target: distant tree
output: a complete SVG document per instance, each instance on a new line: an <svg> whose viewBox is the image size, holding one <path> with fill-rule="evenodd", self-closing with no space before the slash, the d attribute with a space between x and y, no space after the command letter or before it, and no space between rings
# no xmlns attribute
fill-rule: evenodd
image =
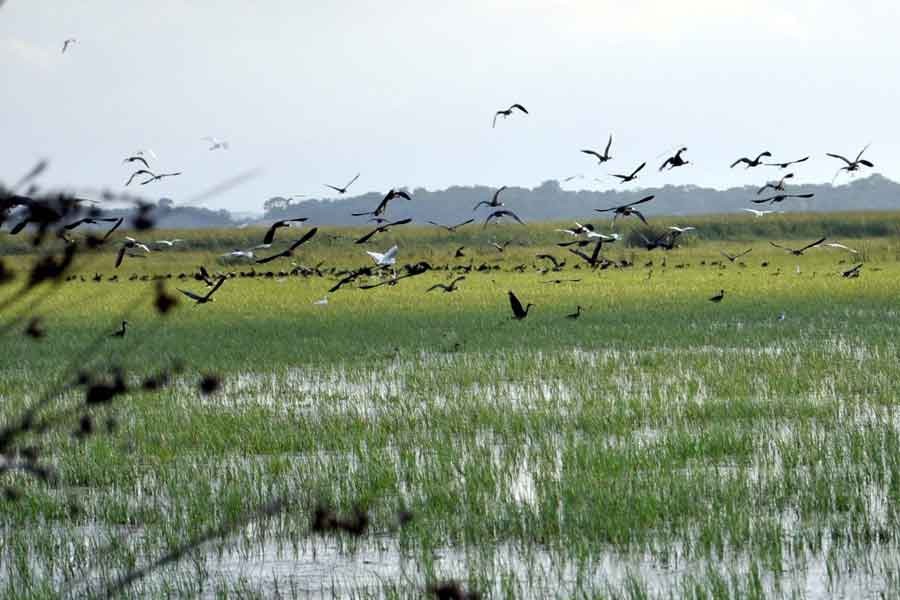
<svg viewBox="0 0 900 600"><path fill-rule="evenodd" d="M159 209L166 211L170 211L174 209L175 204L173 200L169 198L163 198L159 200L158 205Z"/></svg>
<svg viewBox="0 0 900 600"><path fill-rule="evenodd" d="M290 205L290 200L283 197L277 196L269 199L264 202L263 207L266 212L281 211L286 210Z"/></svg>

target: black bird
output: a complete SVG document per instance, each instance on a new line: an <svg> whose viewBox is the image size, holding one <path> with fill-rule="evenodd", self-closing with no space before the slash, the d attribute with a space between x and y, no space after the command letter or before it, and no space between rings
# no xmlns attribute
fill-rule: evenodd
<svg viewBox="0 0 900 600"><path fill-rule="evenodd" d="M528 114L527 109L522 105L517 103L512 105L508 109L500 110L496 111L493 119L492 128L495 127L498 116L502 116L505 118L511 115L514 109L519 109L523 114Z"/></svg>
<svg viewBox="0 0 900 600"><path fill-rule="evenodd" d="M683 166L689 164L689 162L680 157L682 153L687 151L687 147L682 147L671 157L667 158L665 162L660 166L659 171L663 171L667 166L670 170L673 168Z"/></svg>
<svg viewBox="0 0 900 600"><path fill-rule="evenodd" d="M280 220L272 224L265 234L263 242L265 244L270 244L274 241L276 233L279 228L291 227L291 223L298 222L304 222L309 219L304 217L305 218L295 218Z"/></svg>
<svg viewBox="0 0 900 600"><path fill-rule="evenodd" d="M860 151L855 160L851 161L840 155L832 153L826 153L826 156L839 159L845 162L846 166L842 167L840 170L851 172L859 170L860 166L874 167L873 163L867 160L861 158L868 147L868 145Z"/></svg>
<svg viewBox="0 0 900 600"><path fill-rule="evenodd" d="M315 236L317 232L317 228L314 227L307 232L300 238L292 243L287 249L282 252L256 261L257 264L262 264L267 263L281 257L289 257L293 255L294 250Z"/></svg>
<svg viewBox="0 0 900 600"><path fill-rule="evenodd" d="M182 174L182 172L172 172L174 173L169 173L153 174L150 178L146 180L141 182L141 185L146 185L155 181L160 180L164 178L178 176Z"/></svg>
<svg viewBox="0 0 900 600"><path fill-rule="evenodd" d="M719 290L721 291L717 294L709 298L709 302L710 301L714 303L720 303L723 299L725 295L725 291L723 290Z"/></svg>
<svg viewBox="0 0 900 600"><path fill-rule="evenodd" d="M576 312L569 314L566 315L566 318L571 320L575 320L579 318L581 314L583 309L580 305L577 305L576 310Z"/></svg>
<svg viewBox="0 0 900 600"><path fill-rule="evenodd" d="M450 293L456 291L458 283L465 279L465 276L459 276L451 281L449 284L445 284L439 283L432 286L425 291L430 292L436 289L441 289L446 293Z"/></svg>
<svg viewBox="0 0 900 600"><path fill-rule="evenodd" d="M786 169L787 168L794 164L798 164L806 161L811 157L807 156L806 157L796 160L779 163L763 163L767 166L773 166L778 167L782 169Z"/></svg>
<svg viewBox="0 0 900 600"><path fill-rule="evenodd" d="M794 173L786 173L778 182L772 183L768 182L757 191L757 196L767 189L771 189L774 191L785 191L785 186L786 180L794 177Z"/></svg>
<svg viewBox="0 0 900 600"><path fill-rule="evenodd" d="M350 213L354 216L358 216L373 215L377 217L382 215L386 209L388 203L393 199L399 197L407 200L411 200L411 196L405 191L391 188L374 211L371 211L359 213Z"/></svg>
<svg viewBox="0 0 900 600"><path fill-rule="evenodd" d="M129 186L136 177L145 175L150 176L156 176L152 172L146 169L141 169L132 173L124 186Z"/></svg>
<svg viewBox="0 0 900 600"><path fill-rule="evenodd" d="M508 291L508 295L513 315L513 319L518 320L522 320L526 318L530 309L534 305L530 303L524 308L519 300L512 291Z"/></svg>
<svg viewBox="0 0 900 600"><path fill-rule="evenodd" d="M770 241L769 243L774 247L788 251L791 254L795 256L800 256L807 250L817 246L823 243L828 237L822 237L822 238L799 249L795 249L787 247L782 246Z"/></svg>
<svg viewBox="0 0 900 600"><path fill-rule="evenodd" d="M807 193L803 194L780 194L765 198L761 199L752 200L751 203L772 203L770 204L778 203L790 198L801 198L808 199L814 197L814 193Z"/></svg>
<svg viewBox="0 0 900 600"><path fill-rule="evenodd" d="M226 279L226 276L221 276L216 282L214 286L207 291L206 295L202 296L179 288L175 288L180 292L189 298L195 301L197 305L214 301L212 295L219 289Z"/></svg>
<svg viewBox="0 0 900 600"><path fill-rule="evenodd" d="M863 263L860 263L849 269L842 272L842 277L847 278L855 278L859 276L861 267L863 266Z"/></svg>
<svg viewBox="0 0 900 600"><path fill-rule="evenodd" d="M573 248L568 249L570 252L586 261L592 269L595 269L606 261L600 254L604 240L598 240L591 254L588 255L581 251Z"/></svg>
<svg viewBox="0 0 900 600"><path fill-rule="evenodd" d="M126 334L126 330L128 325L128 320L123 320L119 329L112 333L110 337L124 338Z"/></svg>
<svg viewBox="0 0 900 600"><path fill-rule="evenodd" d="M598 158L598 164L602 164L608 161L612 158L609 153L611 147L612 139L612 134L610 134L609 139L603 154L601 154L593 150L586 149L582 149L581 152L594 157Z"/></svg>
<svg viewBox="0 0 900 600"><path fill-rule="evenodd" d="M477 209L479 206L484 205L495 208L503 206L503 202L500 201L499 198L500 193L504 191L508 186L502 186L494 192L490 201L483 200L479 202L474 206L473 211Z"/></svg>
<svg viewBox="0 0 900 600"><path fill-rule="evenodd" d="M489 222L493 219L498 219L507 216L512 217L514 220L523 225L525 224L516 214L509 210L503 209L492 212L487 218L486 218L482 227L486 227Z"/></svg>
<svg viewBox="0 0 900 600"><path fill-rule="evenodd" d="M740 253L735 255L731 255L723 251L720 252L721 255L728 259L732 263L736 261L737 259L742 257L748 254L752 251L752 247Z"/></svg>
<svg viewBox="0 0 900 600"><path fill-rule="evenodd" d="M664 250L671 250L675 248L675 238L672 234L672 232L666 232L652 240L648 239L643 233L639 232L638 233L643 243L642 245L646 250L651 251L657 248L661 248Z"/></svg>
<svg viewBox="0 0 900 600"><path fill-rule="evenodd" d="M128 163L140 162L144 165L145 169L149 169L149 165L146 160L143 156L134 155L127 157L123 160L123 164Z"/></svg>
<svg viewBox="0 0 900 600"><path fill-rule="evenodd" d="M744 163L746 168L756 167L762 164L761 159L764 157L771 157L771 152L765 151L758 155L755 159L752 159L745 157L740 158L734 161L730 166L733 168L739 164Z"/></svg>
<svg viewBox="0 0 900 600"><path fill-rule="evenodd" d="M410 223L412 220L411 218L401 219L402 220L387 223L380 225L371 231L355 241L356 244L360 244L364 243L378 233L388 231L391 227Z"/></svg>
<svg viewBox="0 0 900 600"><path fill-rule="evenodd" d="M455 232L457 228L458 228L471 223L474 222L474 219L470 219L463 222L459 223L455 225L445 225L432 221L427 221L428 223L445 229L449 232Z"/></svg>
<svg viewBox="0 0 900 600"><path fill-rule="evenodd" d="M615 221L619 216L624 217L634 215L638 217L643 223L647 224L647 221L642 213L633 207L640 204L648 202L654 199L654 194L643 198L637 201L623 205L611 207L606 209L593 209L597 212L612 212L614 213L612 221L615 223Z"/></svg>
<svg viewBox="0 0 900 600"><path fill-rule="evenodd" d="M116 223L122 219L113 217L103 218L91 218L89 217L76 220L64 226L64 230L71 230L76 228L83 224L90 224L95 225L102 222L109 223Z"/></svg>
<svg viewBox="0 0 900 600"><path fill-rule="evenodd" d="M630 182L636 179L638 174L645 166L647 162L644 162L634 170L631 174L627 175L619 174L613 174L612 176L620 179L620 183L625 183Z"/></svg>
<svg viewBox="0 0 900 600"><path fill-rule="evenodd" d="M543 259L547 260L551 262L553 266L552 271L559 271L565 265L565 261L559 261L555 256L548 254L544 253L542 254L537 254L535 258Z"/></svg>
<svg viewBox="0 0 900 600"><path fill-rule="evenodd" d="M333 286L328 290L330 294L336 291L341 287L354 281L360 277L365 276L370 276L374 273L371 267L363 267L359 269L348 273Z"/></svg>
<svg viewBox="0 0 900 600"><path fill-rule="evenodd" d="M334 186L329 184L323 184L327 187L332 189L336 191L341 195L345 194L347 190L360 176L359 172L358 174L349 181L345 186L341 187Z"/></svg>
<svg viewBox="0 0 900 600"><path fill-rule="evenodd" d="M465 254L463 252L463 248L464 250L465 246L460 246L456 251L454 255L454 258L464 258Z"/></svg>
<svg viewBox="0 0 900 600"><path fill-rule="evenodd" d="M103 241L105 241L121 226L124 221L124 217L119 217L116 221L114 225L104 234Z"/></svg>

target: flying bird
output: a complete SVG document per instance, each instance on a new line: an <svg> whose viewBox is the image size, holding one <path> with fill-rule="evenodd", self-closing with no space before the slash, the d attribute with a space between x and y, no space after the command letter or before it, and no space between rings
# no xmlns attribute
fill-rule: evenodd
<svg viewBox="0 0 900 600"><path fill-rule="evenodd" d="M589 266L593 269L595 269L606 261L600 254L602 248L603 242L602 240L598 240L595 244L593 251L590 255L586 254L575 248L569 248L569 252L570 252L586 261Z"/></svg>
<svg viewBox="0 0 900 600"><path fill-rule="evenodd" d="M620 183L627 183L636 180L638 174L645 166L647 162L644 162L634 170L631 174L627 175L619 174L612 174L613 177L620 179Z"/></svg>
<svg viewBox="0 0 900 600"><path fill-rule="evenodd" d="M170 247L174 247L178 243L186 241L180 238L176 238L171 240L157 240L151 243L156 246Z"/></svg>
<svg viewBox="0 0 900 600"><path fill-rule="evenodd" d="M863 265L863 263L860 263L842 272L842 277L847 278L854 278L859 277L861 268Z"/></svg>
<svg viewBox="0 0 900 600"><path fill-rule="evenodd" d="M280 220L272 224L265 234L263 241L264 244L270 244L274 241L277 230L283 228L292 227L292 223L300 222L301 223L307 221L309 218L304 217L302 218L295 218Z"/></svg>
<svg viewBox="0 0 900 600"><path fill-rule="evenodd" d="M216 137L206 136L201 139L210 143L210 147L208 149L212 151L219 149L227 150L229 147L229 142L215 138Z"/></svg>
<svg viewBox="0 0 900 600"><path fill-rule="evenodd" d="M765 216L769 214L778 214L783 211L765 210L760 210L749 208L743 208L740 210L753 214L757 218Z"/></svg>
<svg viewBox="0 0 900 600"><path fill-rule="evenodd" d="M470 223L474 222L474 219L470 219L454 225L445 225L432 221L427 221L428 223L445 229L449 232L455 232L459 228Z"/></svg>
<svg viewBox="0 0 900 600"><path fill-rule="evenodd" d="M826 156L839 159L845 162L846 166L842 167L839 171L853 172L859 170L861 166L874 167L873 163L867 160L861 158L863 154L867 149L868 145L861 150L853 161L850 160L841 155L830 153L826 153Z"/></svg>
<svg viewBox="0 0 900 600"><path fill-rule="evenodd" d="M486 227L492 219L499 219L505 216L508 216L512 218L520 224L524 225L525 224L516 214L509 210L503 209L492 212L487 218L486 218L482 227Z"/></svg>
<svg viewBox="0 0 900 600"><path fill-rule="evenodd" d="M796 160L779 163L763 163L767 166L771 166L778 167L782 169L786 169L792 165L802 163L808 160L811 157L807 156L806 157Z"/></svg>
<svg viewBox="0 0 900 600"><path fill-rule="evenodd" d="M151 252L150 248L144 244L130 237L126 237L117 254L115 264L115 268L118 268L121 264L127 251L135 248L144 250L147 254Z"/></svg>
<svg viewBox="0 0 900 600"><path fill-rule="evenodd" d="M197 305L203 304L214 301L212 297L215 292L220 288L226 279L226 276L221 276L207 292L205 295L199 295L179 288L175 288L180 292L189 298L195 301Z"/></svg>
<svg viewBox="0 0 900 600"><path fill-rule="evenodd" d="M377 227L376 228L355 241L356 244L360 244L364 243L378 233L388 231L392 227L407 224L411 222L412 218L407 218L396 221L382 224Z"/></svg>
<svg viewBox="0 0 900 600"><path fill-rule="evenodd" d="M633 215L637 216L643 223L648 224L643 214L633 207L640 204L648 202L654 199L655 195L649 195L637 201L623 205L611 207L606 209L593 209L597 212L613 212L613 225L618 217L625 217Z"/></svg>
<svg viewBox="0 0 900 600"><path fill-rule="evenodd" d="M394 199L399 197L407 200L411 200L411 196L404 190L398 190L391 188L373 212L371 211L359 213L350 213L354 216L358 216L373 215L377 217L383 214L389 202Z"/></svg>
<svg viewBox="0 0 900 600"><path fill-rule="evenodd" d="M307 232L300 238L292 243L287 249L279 253L265 258L259 259L255 262L258 264L264 264L266 263L282 257L289 257L293 255L294 250L315 236L317 232L317 228L314 227Z"/></svg>
<svg viewBox="0 0 900 600"><path fill-rule="evenodd" d="M64 41L62 48L61 53L65 53L69 47L77 42L77 39L73 38L69 38L65 40Z"/></svg>
<svg viewBox="0 0 900 600"><path fill-rule="evenodd" d="M138 155L135 155L124 158L122 164L129 163L139 162L143 164L145 169L149 169L149 164L143 156Z"/></svg>
<svg viewBox="0 0 900 600"><path fill-rule="evenodd" d="M518 320L522 320L526 318L530 309L535 305L529 303L524 309L520 301L512 291L508 291L509 300L513 314L513 319Z"/></svg>
<svg viewBox="0 0 900 600"><path fill-rule="evenodd" d="M801 198L806 199L813 198L815 194L813 193L806 193L802 194L780 194L761 199L753 200L750 202L757 203L779 203L787 199L794 198Z"/></svg>
<svg viewBox="0 0 900 600"><path fill-rule="evenodd" d="M103 218L95 217L85 217L72 222L64 226L64 230L72 230L84 224L96 225L102 222L107 223L116 223L121 219L114 217Z"/></svg>
<svg viewBox="0 0 900 600"><path fill-rule="evenodd" d="M768 242L774 247L788 251L791 254L795 256L801 256L807 250L820 245L826 241L827 237L822 237L822 238L803 247L798 249L795 249L779 245L773 242Z"/></svg>
<svg viewBox="0 0 900 600"><path fill-rule="evenodd" d="M594 157L598 159L598 164L602 164L608 161L612 158L609 153L611 147L612 141L612 134L610 134L609 139L603 154L601 154L596 151L588 149L582 149L581 152Z"/></svg>
<svg viewBox="0 0 900 600"><path fill-rule="evenodd" d="M733 168L739 164L744 163L746 168L756 167L762 165L761 159L764 157L771 157L771 152L765 151L757 155L756 159L752 159L745 157L740 158L734 161L729 167Z"/></svg>
<svg viewBox="0 0 900 600"><path fill-rule="evenodd" d="M426 290L426 293L432 291L436 289L440 289L447 293L457 291L459 283L467 278L464 276L459 276L451 281L449 284L438 283L432 286Z"/></svg>
<svg viewBox="0 0 900 600"><path fill-rule="evenodd" d="M396 262L396 258L398 250L398 246L394 245L384 253L380 253L371 251L365 251L373 260L378 267L393 266Z"/></svg>
<svg viewBox="0 0 900 600"><path fill-rule="evenodd" d="M525 114L529 114L527 110L523 105L517 103L512 105L507 109L500 110L496 111L493 119L492 128L494 128L496 124L497 118L500 116L506 118L513 114L513 110L516 109L520 111Z"/></svg>
<svg viewBox="0 0 900 600"><path fill-rule="evenodd" d="M778 181L774 183L768 182L757 191L757 196L767 189L771 189L774 191L785 191L785 186L786 180L794 177L794 173L787 173Z"/></svg>
<svg viewBox="0 0 900 600"><path fill-rule="evenodd" d="M738 259L748 254L752 251L752 247L740 253L735 255L731 255L723 251L719 253L733 263Z"/></svg>
<svg viewBox="0 0 900 600"><path fill-rule="evenodd" d="M359 173L351 179L347 184L342 187L335 186L328 184L323 184L327 187L332 189L336 191L342 195L346 193L348 188L360 177Z"/></svg>
<svg viewBox="0 0 900 600"><path fill-rule="evenodd" d="M689 161L684 160L681 156L681 154L687 151L687 147L682 147L672 156L666 159L666 161L659 167L659 171L663 171L668 167L670 171L671 169L689 164Z"/></svg>
<svg viewBox="0 0 900 600"><path fill-rule="evenodd" d="M129 186L136 177L146 175L151 177L156 176L152 172L146 169L141 169L132 173L124 186Z"/></svg>
<svg viewBox="0 0 900 600"><path fill-rule="evenodd" d="M502 186L494 192L490 201L484 200L480 201L474 206L473 211L478 209L481 205L485 205L494 208L503 206L503 202L499 200L499 196L508 186Z"/></svg>
<svg viewBox="0 0 900 600"><path fill-rule="evenodd" d="M824 246L845 250L849 252L854 254L858 254L858 251L839 243L833 242L824 244Z"/></svg>

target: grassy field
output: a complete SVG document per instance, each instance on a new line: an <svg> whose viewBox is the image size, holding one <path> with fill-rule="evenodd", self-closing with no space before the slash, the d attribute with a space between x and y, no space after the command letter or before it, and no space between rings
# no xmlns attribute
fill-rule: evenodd
<svg viewBox="0 0 900 600"><path fill-rule="evenodd" d="M552 242L563 240L549 225L462 230L457 234L414 228L379 238L365 250L400 245L400 264L424 259L440 269L377 289L342 288L317 305L337 276L292 276L287 258L225 282L210 305L181 305L167 317L153 311L154 284L139 276L172 275L165 285L202 292L206 286L187 277L202 263L211 271L246 272L250 267L221 265L221 251L258 244L262 232L155 232L151 239L185 237L187 249L149 254L113 270L113 249L81 259L69 281L13 303L17 282L0 287L1 322L40 314L48 335L39 341L20 335L25 323L3 337L6 360L0 362L0 407L5 421L77 371L122 368L133 381L182 361L187 367L163 392L135 392L96 412L97 423L112 419L116 428L81 441L72 435L77 418L39 437L44 457L60 474L53 486L22 475L5 475L22 493L17 500L0 503L0 595L12 598L94 594L125 571L151 563L176 545L279 496L294 500L290 510L207 544L128 589L134 597L421 597L429 582L455 578L491 597L729 598L784 597L899 597L900 415L897 410L900 246L892 235L900 215L783 217L784 224L756 231L765 220L730 217L729 242L710 232L716 219L693 219L701 234L670 253L610 246L614 267L592 271ZM297 263L341 269L371 264L348 230L324 229L294 257ZM343 514L361 506L372 521L364 536L322 535L311 531L311 509L324 502ZM828 232L861 254L819 247L798 258L772 247L758 235L796 246ZM467 265L492 267L470 271L456 293L425 292ZM526 321L512 321L506 290L535 305ZM33 259L6 237L7 265L23 272ZM51 405L57 413L77 404L84 392L70 387ZM195 383L208 372L222 376L222 389L204 396ZM884 227L884 236L849 237L859 222ZM561 272L546 272L540 251L567 261ZM131 325L125 339L108 338L124 317ZM753 252L733 264L719 254L748 248ZM844 279L840 272L863 261L860 278ZM514 241L502 255L487 244L493 239ZM586 309L578 321L565 318L578 304ZM411 523L398 527L400 510L413 514ZM727 293L722 304L707 301L722 288Z"/></svg>

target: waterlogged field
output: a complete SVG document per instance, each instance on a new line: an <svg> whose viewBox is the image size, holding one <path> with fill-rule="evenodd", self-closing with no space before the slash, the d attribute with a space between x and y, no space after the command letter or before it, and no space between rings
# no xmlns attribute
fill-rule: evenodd
<svg viewBox="0 0 900 600"><path fill-rule="evenodd" d="M76 419L40 437L43 456L59 473L52 485L22 475L6 476L22 493L17 500L0 503L0 594L7 598L96 595L124 572L150 564L176 547L279 496L292 499L291 509L204 544L128 588L133 597L421 597L430 582L454 578L490 597L734 598L755 597L900 597L900 470L898 244L889 238L841 239L865 260L858 279L841 276L858 258L836 249L816 249L796 258L761 242L694 241L668 253L610 247L608 258L632 263L593 271L553 244L550 229L501 227L449 237L414 229L366 246L382 251L397 240L401 263L428 260L434 267L474 265L455 293L425 292L459 273L442 269L367 291L347 285L316 306L337 276L289 276L290 260L272 263L272 276L240 277L249 267L217 264L216 255L238 244L206 232L185 251L156 253L113 270L111 252L83 259L73 281L37 290L38 305L7 304L2 317L40 314L48 335L40 341L7 331L0 371L0 405L5 421L79 369L121 368L135 380L182 360L187 369L161 392L135 392L96 412L98 424L111 416L117 427L79 441L72 433ZM164 318L153 311L154 283L129 276L172 274L166 285L202 292L205 286L187 277L201 263L212 271L235 271L207 306L182 305ZM344 231L322 231L294 260L325 269L359 267L369 260ZM372 521L362 537L311 532L311 510L322 503L344 514L362 506ZM511 321L507 290L536 305L523 322ZM203 372L221 375L221 390L203 396L195 383ZM549 264L533 255L547 251L567 262L561 271L542 272ZM84 392L71 389L51 405L57 411L73 406ZM124 317L131 324L125 339L107 338ZM489 239L516 240L502 255L486 244ZM719 255L750 247L754 251L733 264ZM727 293L721 305L707 300L722 288ZM579 320L565 319L578 304L585 308ZM409 511L412 521L400 527L398 512ZM22 255L11 264L24 269L31 259ZM249 246L260 232L244 232Z"/></svg>

